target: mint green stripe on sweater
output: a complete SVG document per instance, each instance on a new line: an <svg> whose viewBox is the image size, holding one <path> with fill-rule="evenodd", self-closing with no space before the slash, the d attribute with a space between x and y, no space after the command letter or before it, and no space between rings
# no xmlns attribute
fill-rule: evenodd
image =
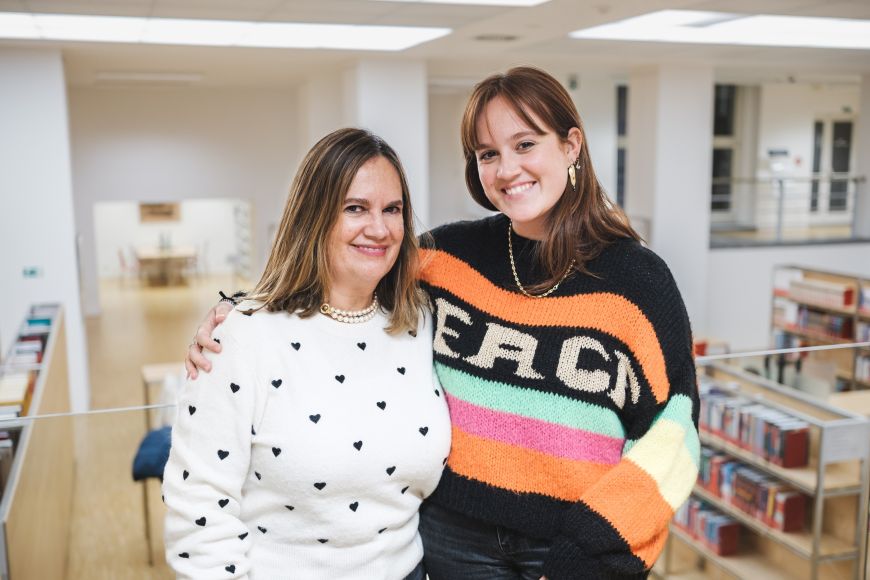
<svg viewBox="0 0 870 580"><path fill-rule="evenodd" d="M615 438L625 438L625 431L617 415L611 411L593 404L550 393L520 387L500 382L485 380L436 362L435 367L443 388L452 396L485 408L537 419L573 428L580 429Z"/></svg>
<svg viewBox="0 0 870 580"><path fill-rule="evenodd" d="M685 395L679 394L673 396L664 409L661 410L655 419L654 423L660 420L670 420L680 425L683 429L685 434L684 443L690 455L694 458L696 465L699 463L700 451L700 444L692 418L692 399ZM637 440L627 440L623 449L623 456L637 443Z"/></svg>

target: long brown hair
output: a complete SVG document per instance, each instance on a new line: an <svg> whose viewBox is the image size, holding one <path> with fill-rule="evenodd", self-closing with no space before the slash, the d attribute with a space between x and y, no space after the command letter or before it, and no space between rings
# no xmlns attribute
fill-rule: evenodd
<svg viewBox="0 0 870 580"><path fill-rule="evenodd" d="M621 209L611 203L595 175L582 122L571 97L560 83L549 74L537 68L524 66L512 68L505 73L492 75L475 86L464 113L461 128L461 140L466 162L465 179L470 194L478 204L490 210L498 210L486 196L479 176L475 151L479 146L477 127L487 105L497 97L504 99L528 126L540 133L551 130L565 142L572 127L579 128L582 139L577 176L577 191L568 183L560 198L548 214L547 237L539 247L537 257L548 278L528 288L534 291L544 291L558 282L574 261L576 271L587 273L586 263L598 255L609 243L622 238L641 239ZM542 128L533 120L533 114L546 126Z"/></svg>
<svg viewBox="0 0 870 580"><path fill-rule="evenodd" d="M250 298L262 303L261 307L271 311L297 312L302 318L315 314L329 293L329 272L328 237L337 222L347 193L356 174L365 163L377 157L384 157L397 170L402 190L404 235L395 264L377 285L376 292L381 306L390 313L389 333L394 334L403 331L416 331L419 314L426 302L416 282L418 263L418 248L413 226L413 211L405 173L395 151L380 137L362 129L344 128L328 134L315 144L302 161L294 179L265 269Z"/></svg>

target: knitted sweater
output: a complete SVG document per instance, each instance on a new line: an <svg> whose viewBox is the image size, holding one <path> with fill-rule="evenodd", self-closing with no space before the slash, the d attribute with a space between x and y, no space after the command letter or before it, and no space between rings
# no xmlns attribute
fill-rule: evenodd
<svg viewBox="0 0 870 580"><path fill-rule="evenodd" d="M386 317L380 313L367 323L345 324L320 315L301 320L297 315L259 311L249 316L240 313L252 304L247 303L234 310L215 332L223 352L211 356L212 370L187 383L181 394L163 486L167 512L165 529L167 561L182 578L313 578L398 580L405 577L423 557L418 530L418 506L436 487L450 446L450 428L445 399L432 369L431 317L422 317L418 336L385 334Z"/></svg>
<svg viewBox="0 0 870 580"><path fill-rule="evenodd" d="M424 251L422 280L436 307L435 366L449 404L452 426L452 448L442 480L430 501L471 517L553 541L543 572L551 580L644 576L662 550L672 514L688 496L697 475L699 456L697 429L698 400L689 321L674 280L662 259L632 240L616 241L586 267L598 277L573 273L547 298L528 298L518 293L507 254L508 220L502 215L444 226L433 231L433 248ZM532 257L536 242L512 235L518 278L526 284L543 278Z"/></svg>

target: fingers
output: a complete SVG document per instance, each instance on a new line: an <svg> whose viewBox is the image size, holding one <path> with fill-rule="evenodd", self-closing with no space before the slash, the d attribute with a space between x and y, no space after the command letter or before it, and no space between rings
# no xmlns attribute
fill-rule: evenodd
<svg viewBox="0 0 870 580"><path fill-rule="evenodd" d="M185 359L184 363L187 374L187 378L191 380L195 380L197 378L198 374L196 366L191 362L189 352Z"/></svg>
<svg viewBox="0 0 870 580"><path fill-rule="evenodd" d="M208 373L211 369L211 362L204 356L200 347L196 344L191 344L188 350L188 355L186 360L186 364L189 361L195 368L194 373L198 370ZM191 377L195 379L195 376Z"/></svg>
<svg viewBox="0 0 870 580"><path fill-rule="evenodd" d="M223 301L218 304L214 309L214 313L215 327L222 322L233 308L233 307L230 303Z"/></svg>

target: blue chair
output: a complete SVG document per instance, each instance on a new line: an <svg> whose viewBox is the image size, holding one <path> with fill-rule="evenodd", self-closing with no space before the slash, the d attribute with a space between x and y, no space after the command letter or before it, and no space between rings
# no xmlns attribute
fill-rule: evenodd
<svg viewBox="0 0 870 580"><path fill-rule="evenodd" d="M165 426L149 431L145 436L140 444L133 461L132 474L134 481L142 481L145 531L148 548L148 558L149 566L153 566L150 519L148 508L148 487L145 481L149 478L158 478L162 483L165 466L168 460L171 444L171 426Z"/></svg>

